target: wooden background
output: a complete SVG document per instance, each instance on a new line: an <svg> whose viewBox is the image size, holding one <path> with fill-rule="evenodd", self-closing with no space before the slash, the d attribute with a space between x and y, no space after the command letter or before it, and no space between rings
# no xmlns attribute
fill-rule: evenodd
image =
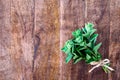
<svg viewBox="0 0 120 80"><path fill-rule="evenodd" d="M120 0L0 0L0 80L120 80ZM92 68L92 66L88 65L83 62L79 62L78 64L72 64L72 60L69 64L65 64L65 57L66 55L61 52L60 49L63 45L65 41L71 38L71 32L76 29L84 26L85 25L83 24L89 22L93 22L95 25L96 30L97 28L97 33L99 33L98 42L102 42L102 46L100 50L101 54L102 54L103 58L109 58L111 61L111 65L115 70L116 71L109 74L104 73L102 69L100 68L95 69L92 73L88 73L88 70Z"/></svg>

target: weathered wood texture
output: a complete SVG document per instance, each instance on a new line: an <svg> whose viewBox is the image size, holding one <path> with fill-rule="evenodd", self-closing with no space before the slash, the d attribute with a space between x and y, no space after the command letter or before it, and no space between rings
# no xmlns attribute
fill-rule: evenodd
<svg viewBox="0 0 120 80"><path fill-rule="evenodd" d="M120 80L120 0L0 0L0 80ZM92 66L88 65L83 62L82 61L76 64L72 64L72 60L70 63L66 64L65 61L65 57L66 55L61 52L60 49L64 45L65 41L71 38L71 32L76 29L79 28L83 27L85 22L92 22L94 23L98 33L99 33L98 42L102 42L102 46L100 50L101 55L102 54L103 58L109 58L111 61L111 65L115 70L116 71L109 74L104 73L102 69L100 68L95 69L92 73L88 73L88 70L92 68Z"/></svg>
<svg viewBox="0 0 120 80"><path fill-rule="evenodd" d="M98 42L102 42L102 45L100 49L100 53L102 54L103 59L106 58L108 58L109 52L109 38L110 34L109 32L110 28L109 30L110 26L109 27L110 23L109 25L110 21L110 10L109 6L110 0L103 0L105 1L101 0L86 0L85 16L85 22L90 22L92 21L95 25L95 27L97 30L98 35L99 33ZM106 80L108 79L108 75L102 70L100 69L102 68L97 68L99 69L94 70L91 74L90 73L88 78L91 80ZM90 67L89 68L90 70Z"/></svg>
<svg viewBox="0 0 120 80"><path fill-rule="evenodd" d="M84 24L84 1L74 0L61 0L60 3L60 25L61 23L60 28L60 47L62 47L66 40L70 39L71 37L71 32L76 29L80 27L81 25L81 28ZM60 71L60 80L75 80L79 79L83 80L81 79L86 80L84 79L88 77L83 77L86 75L85 72L86 71L87 74L87 71L85 70L82 70L84 69L82 68L87 69L85 64L84 63L84 62L79 63L75 65L72 64L72 60L69 64L66 65L65 60L64 62L65 58L65 54L61 53L60 54L60 65L61 63L60 69L61 73Z"/></svg>
<svg viewBox="0 0 120 80"><path fill-rule="evenodd" d="M35 39L37 38L40 40L36 41L40 44L39 45L37 43L34 47L34 49L36 49L38 45L38 51L33 53L36 54L34 61L34 62L33 79L36 80L57 80L59 78L59 74L60 68L59 70L60 66L59 68L60 63L59 52L60 52L59 47L60 38L59 31L60 26L59 19L59 2L56 0L35 0L35 24L34 33Z"/></svg>

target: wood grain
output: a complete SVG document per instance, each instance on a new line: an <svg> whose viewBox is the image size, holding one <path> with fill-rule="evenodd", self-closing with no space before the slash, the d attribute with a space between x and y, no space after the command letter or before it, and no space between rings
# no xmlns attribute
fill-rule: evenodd
<svg viewBox="0 0 120 80"><path fill-rule="evenodd" d="M108 58L109 52L109 32L110 34L109 30L110 24L109 25L110 21L110 15L109 17L110 12L109 5L110 1L108 0L103 0L105 1L101 0L96 0L98 1L94 0L86 0L85 16L85 22L91 22L95 24L95 28L97 29L97 33L99 34L98 41L96 42L102 42L102 46L101 46L100 50L99 50L102 55L102 57L103 59ZM88 80L106 80L108 79L107 75L108 76L102 69L103 68L98 68L91 73L90 74L88 78ZM90 66L89 69L91 68Z"/></svg>
<svg viewBox="0 0 120 80"><path fill-rule="evenodd" d="M80 0L61 0L60 3L60 14L61 12L60 21L61 25L60 26L60 46L63 47L63 45L66 41L67 40L71 38L72 37L71 34L72 31L79 28L84 26L84 1ZM85 73L86 71L86 66L84 62L81 62L77 64L73 64L71 60L71 62L67 64L65 63L65 59L66 55L61 52L60 54L60 58L61 62L60 60L61 64L60 62L61 67L60 70L61 70L60 75L60 80L85 80L86 78L87 77L83 77L87 75Z"/></svg>
<svg viewBox="0 0 120 80"><path fill-rule="evenodd" d="M33 51L33 46L34 48L33 43L32 30L34 26L33 27L34 23L34 14L33 16L34 9L33 0L28 0L30 1L24 0L11 0L11 15L10 13L11 19L11 31L10 36L11 34L11 40L10 55L13 65L14 71L16 72L15 76L14 74L15 80L32 80L33 76L32 78L32 67Z"/></svg>
<svg viewBox="0 0 120 80"><path fill-rule="evenodd" d="M0 80L120 80L120 0L0 0ZM80 62L76 64L73 64L71 60L68 64L65 63L65 59L66 55L62 53L60 49L62 48L64 44L68 39L72 38L71 33L73 31L76 29L83 27L86 22L93 22L95 25L96 30L97 28L97 32L99 35L97 43L98 42L102 42L102 46L99 50L102 55L103 59L108 57L111 61L111 65L115 70L115 71L109 74L104 73L102 69L103 68L98 68L93 71L92 73L88 73L88 70L92 68L92 66L88 65L83 61Z"/></svg>
<svg viewBox="0 0 120 80"><path fill-rule="evenodd" d="M109 56L112 62L112 65L115 70L115 72L111 73L109 76L109 80L120 80L120 0L111 0L110 5L110 41L109 52Z"/></svg>
<svg viewBox="0 0 120 80"><path fill-rule="evenodd" d="M11 35L10 20L10 2L11 1L7 0L2 1L4 0L0 0L0 80L15 80L15 76L14 78L15 72L13 66L14 65L11 60L9 49L11 47L11 43L10 45L11 41L11 37L10 33Z"/></svg>
<svg viewBox="0 0 120 80"><path fill-rule="evenodd" d="M60 69L60 65L59 67L60 62L59 53L60 51L59 42L60 44L59 39L60 41L59 36L59 24L60 26L59 19L59 1L57 0L36 0L35 3L36 7L35 5L35 25L34 36L36 36L40 39L39 42L40 43L37 51L34 68L34 72L33 74L34 78L32 79L37 80L57 80L59 79Z"/></svg>

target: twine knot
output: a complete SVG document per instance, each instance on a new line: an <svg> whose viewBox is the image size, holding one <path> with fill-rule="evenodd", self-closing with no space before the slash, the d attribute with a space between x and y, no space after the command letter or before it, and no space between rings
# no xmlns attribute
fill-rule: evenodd
<svg viewBox="0 0 120 80"><path fill-rule="evenodd" d="M106 59L102 60L98 61L100 62L96 62L94 61L89 64L94 65L94 67L88 71L91 72L96 68L102 66L106 67L107 68L112 71L114 71L114 69L106 65L106 64L110 63L110 60L109 59Z"/></svg>

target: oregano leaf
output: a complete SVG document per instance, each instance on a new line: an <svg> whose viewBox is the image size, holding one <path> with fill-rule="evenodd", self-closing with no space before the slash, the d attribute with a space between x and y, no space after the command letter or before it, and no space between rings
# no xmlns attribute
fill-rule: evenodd
<svg viewBox="0 0 120 80"><path fill-rule="evenodd" d="M69 40L66 41L62 49L61 49L67 56L65 61L66 61L67 64L72 58L74 60L74 64L75 64L80 61L83 60L87 63L89 64L89 63L97 61L100 61L102 57L98 50L99 50L100 46L101 48L102 43L96 44L96 39L97 41L98 34L95 33L96 31L95 27L94 29L94 24L90 23L88 23L84 25L86 26L81 29L78 29L72 32L73 38ZM106 72L108 72L108 69L103 66L103 70Z"/></svg>
<svg viewBox="0 0 120 80"><path fill-rule="evenodd" d="M75 53L73 53L74 57L73 55L73 59L77 59L79 56Z"/></svg>
<svg viewBox="0 0 120 80"><path fill-rule="evenodd" d="M79 58L75 60L74 59L74 64L75 64L83 59L81 57Z"/></svg>
<svg viewBox="0 0 120 80"><path fill-rule="evenodd" d="M81 35L81 31L82 30L78 29L73 32L72 33L72 34L75 38Z"/></svg>
<svg viewBox="0 0 120 80"><path fill-rule="evenodd" d="M66 59L66 63L67 63L72 59L73 55L71 53L67 55Z"/></svg>
<svg viewBox="0 0 120 80"><path fill-rule="evenodd" d="M98 36L98 34L94 34L90 37L89 41L90 39L90 42L94 41L94 43L95 43Z"/></svg>
<svg viewBox="0 0 120 80"><path fill-rule="evenodd" d="M97 52L100 47L102 43L100 43L96 45L93 49L93 51Z"/></svg>

